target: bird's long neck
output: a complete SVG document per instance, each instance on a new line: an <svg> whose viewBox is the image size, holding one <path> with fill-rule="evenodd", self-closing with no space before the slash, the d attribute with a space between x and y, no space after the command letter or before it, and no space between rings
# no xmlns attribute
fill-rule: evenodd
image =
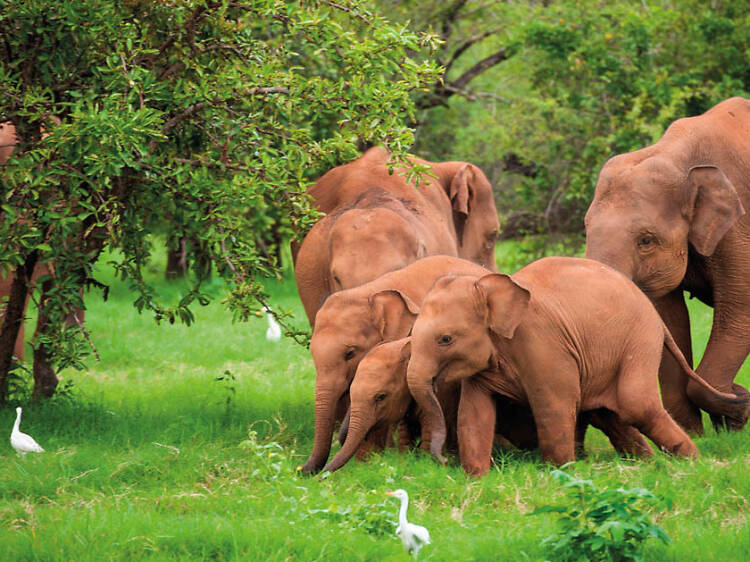
<svg viewBox="0 0 750 562"><path fill-rule="evenodd" d="M399 523L403 528L407 524L407 520L406 515L408 504L408 497L401 497L401 503L399 515Z"/></svg>
<svg viewBox="0 0 750 562"><path fill-rule="evenodd" d="M13 430L15 432L19 431L20 424L21 418L21 413L19 412L18 411L16 419L14 423Z"/></svg>

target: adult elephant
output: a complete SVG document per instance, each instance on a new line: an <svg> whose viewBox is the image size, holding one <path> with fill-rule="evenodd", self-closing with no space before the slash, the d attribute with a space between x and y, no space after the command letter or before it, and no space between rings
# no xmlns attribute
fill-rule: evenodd
<svg viewBox="0 0 750 562"><path fill-rule="evenodd" d="M308 191L318 209L329 215L313 227L295 253L295 271L299 293L311 325L313 325L317 311L328 296L335 291L353 287L428 255L449 255L462 257L495 271L494 246L499 226L491 185L479 168L466 162L447 162L435 163L413 158L412 163L431 166L434 177L424 176L418 186L406 181L406 169L398 168L389 174L387 152L377 147L369 150L357 160L333 169L320 178Z"/></svg>
<svg viewBox="0 0 750 562"><path fill-rule="evenodd" d="M692 358L689 318L683 294L684 290L715 309L708 346L696 372L718 390L748 395L747 390L733 381L750 349L750 218L744 213L750 204L750 100L736 97L720 103L702 115L675 121L656 144L634 152L616 156L607 162L600 173L593 201L586 215L586 256L615 267L631 278L651 299L688 360ZM671 358L665 356L660 371L662 394L667 411L689 432L702 433L700 409L708 411L716 427L742 428L747 419L728 418L725 405L686 377Z"/></svg>

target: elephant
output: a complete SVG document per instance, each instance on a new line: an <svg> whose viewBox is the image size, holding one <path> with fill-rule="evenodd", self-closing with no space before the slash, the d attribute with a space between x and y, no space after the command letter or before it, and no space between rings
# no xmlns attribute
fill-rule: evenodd
<svg viewBox="0 0 750 562"><path fill-rule="evenodd" d="M353 162L337 167L323 175L307 192L319 210L327 214L305 237L299 247L293 245L295 272L299 293L311 326L318 310L329 294L339 290L353 287L428 255L448 255L461 257L496 271L494 248L499 226L491 185L479 168L467 162L429 162L416 158L410 159L413 164L429 165L435 177L424 175L418 186L405 180L406 169L398 168L389 174L388 152L375 146Z"/></svg>
<svg viewBox="0 0 750 562"><path fill-rule="evenodd" d="M30 287L23 306L24 315L29 302L34 285L38 278L44 275L50 275L50 270L48 264L37 264L34 269L30 282ZM24 326L25 322L21 322L14 346L13 354L17 360L22 361L25 357L25 331ZM8 274L8 277L0 277L0 300L4 300L10 296L13 279L13 274ZM79 321L83 320L84 310L77 310L76 314ZM0 318L4 317L5 305L0 303ZM2 325L0 325L0 334L2 331Z"/></svg>
<svg viewBox="0 0 750 562"><path fill-rule="evenodd" d="M339 435L342 448L323 469L332 472L339 469L355 455L359 460L374 450L382 450L393 443L393 432L398 430L398 449L403 450L413 447L421 431L421 412L416 406L407 386L407 367L411 354L410 337L381 343L369 351L359 364L350 387L350 408ZM498 414L495 425L495 443L527 450L537 449L538 445L535 421L530 409L504 396L495 395L495 401ZM458 451L457 418L461 384L457 381L436 380L435 392L446 422L446 450L453 452ZM639 449L627 449L632 440L621 444L608 426L601 413L587 412L580 415L578 427L585 427L590 423L606 432L617 449L626 453L639 454ZM430 434L424 433L419 447L424 450L430 451ZM582 444L577 444L582 451Z"/></svg>
<svg viewBox="0 0 750 562"><path fill-rule="evenodd" d="M750 350L750 216L744 213L750 202L750 100L734 97L718 104L702 115L677 120L671 124L660 140L648 147L611 158L601 170L592 202L586 214L586 257L600 261L619 270L634 281L651 300L690 363L692 358L689 316L684 297L686 291L714 309L712 331L704 354L696 372L717 390L747 395L748 390L733 381ZM687 378L674 360L665 356L659 373L665 407L680 425L690 433L701 434L703 430L700 408L708 412L715 427L742 428L747 419L733 416L726 403L717 399L697 383Z"/></svg>
<svg viewBox="0 0 750 562"><path fill-rule="evenodd" d="M324 469L330 472L337 470L347 463L356 452L359 457L363 450L368 453L370 449L381 450L392 441L393 429L398 428L398 446L402 450L412 446L419 433L419 414L413 406L413 400L406 383L406 372L410 354L409 337L379 344L369 351L359 364L350 388L350 407L344 441L340 450ZM456 429L455 425L460 387L457 383L440 383L435 390L447 423L448 449L456 447ZM422 434L422 448L429 450L430 435Z"/></svg>
<svg viewBox="0 0 750 562"><path fill-rule="evenodd" d="M449 273L482 275L488 270L472 262L449 256L431 256L416 261L402 269L384 275L361 286L333 293L325 302L317 314L310 345L316 371L315 392L315 438L312 452L302 469L304 473L318 472L328 459L335 420L342 418L347 405L347 393L357 367L366 353L378 343L406 337L416 316L417 308L431 285L437 278Z"/></svg>
<svg viewBox="0 0 750 562"><path fill-rule="evenodd" d="M692 371L649 299L625 276L602 263L581 258L550 257L535 261L511 276L500 274L447 276L438 280L425 298L412 328L411 357L407 370L408 387L424 414L424 423L431 435L431 454L443 462L442 445L445 438L445 422L433 390L433 380L462 381L458 418L459 457L466 472L478 476L489 470L494 424L497 414L492 396L496 392L532 408L542 458L558 465L575 460L576 420L581 412L604 412L617 429L632 425L631 436L638 430L670 454L695 458L699 452L684 430L666 412L659 397L658 370L664 346L673 354L685 371L718 398L732 405L738 418L750 411L750 399L714 390ZM637 454L650 455L650 447L634 438L628 448Z"/></svg>
<svg viewBox="0 0 750 562"><path fill-rule="evenodd" d="M355 287L377 278L382 274L402 268L418 259L432 255L457 255L455 240L447 236L436 236L416 208L379 188L371 188L363 193L353 205L333 212L315 224L304 240L298 252L295 267L295 276L302 302L311 325L314 325L315 315L327 296L336 291Z"/></svg>

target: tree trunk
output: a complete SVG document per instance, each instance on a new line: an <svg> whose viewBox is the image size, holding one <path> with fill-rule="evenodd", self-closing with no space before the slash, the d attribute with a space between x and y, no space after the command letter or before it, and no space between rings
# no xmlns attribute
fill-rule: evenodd
<svg viewBox="0 0 750 562"><path fill-rule="evenodd" d="M43 398L51 398L59 381L51 365L49 352L44 344L37 344L33 353L33 376L34 380L33 395L34 400L37 401ZM47 280L42 285L42 293L39 300L40 304L35 335L43 334L49 324L49 319L43 311L46 303L48 293L52 287L52 280Z"/></svg>
<svg viewBox="0 0 750 562"><path fill-rule="evenodd" d="M17 266L11 285L10 292L3 317L2 326L0 330L0 405L6 404L8 396L8 378L17 337L24 318L24 311L28 289L28 282L38 259L38 252L32 252L23 265Z"/></svg>
<svg viewBox="0 0 750 562"><path fill-rule="evenodd" d="M186 241L184 237L180 237L175 239L170 239L167 243L167 262L165 272L165 279L174 279L183 278L187 275L188 265L186 246Z"/></svg>

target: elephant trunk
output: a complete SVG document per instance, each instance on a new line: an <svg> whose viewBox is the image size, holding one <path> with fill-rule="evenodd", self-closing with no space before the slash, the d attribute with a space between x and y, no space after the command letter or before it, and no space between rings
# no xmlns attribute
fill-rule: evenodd
<svg viewBox="0 0 750 562"><path fill-rule="evenodd" d="M407 374L407 380L410 392L417 403L423 414L423 420L422 435L430 434L430 452L440 463L444 464L448 461L442 454L442 450L446 437L446 426L443 412L434 390L432 382L433 376L437 369L432 370L421 367L416 367L414 360L409 363Z"/></svg>
<svg viewBox="0 0 750 562"><path fill-rule="evenodd" d="M349 408L344 419L341 424L338 437L340 445L343 446L347 438L349 427L351 411L351 408Z"/></svg>
<svg viewBox="0 0 750 562"><path fill-rule="evenodd" d="M328 464L324 470L331 472L339 469L351 459L367 436L368 431L373 427L374 423L372 416L361 412L350 413L349 426L346 439L341 449Z"/></svg>
<svg viewBox="0 0 750 562"><path fill-rule="evenodd" d="M312 453L302 468L302 472L307 474L319 472L327 461L330 451L337 405L345 390L344 388L316 385L315 414L315 435Z"/></svg>

